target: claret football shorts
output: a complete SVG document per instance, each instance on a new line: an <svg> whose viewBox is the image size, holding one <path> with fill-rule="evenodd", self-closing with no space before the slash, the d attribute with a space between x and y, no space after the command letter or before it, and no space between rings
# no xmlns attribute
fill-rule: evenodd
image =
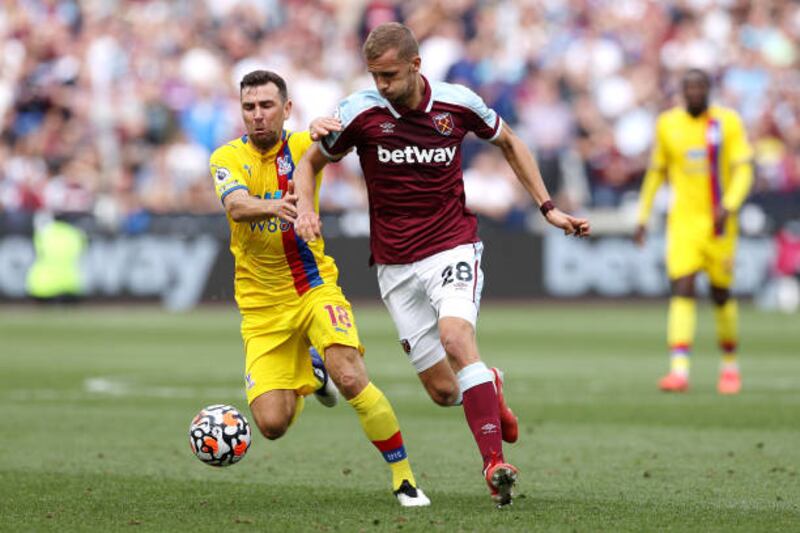
<svg viewBox="0 0 800 533"><path fill-rule="evenodd" d="M246 356L245 367L245 380L248 403L252 403L256 397L271 390L282 389L295 390L298 394L309 395L320 385L313 373L309 351L310 346L316 347L322 357L326 348L335 344L354 347L363 355L364 349L360 342L351 306L337 285L327 283L309 291L292 303L242 311L241 329Z"/></svg>
<svg viewBox="0 0 800 533"><path fill-rule="evenodd" d="M439 339L438 320L445 317L463 318L475 327L479 310L483 281L483 273L480 266L483 247L481 242L463 245L438 253L413 263L397 265L378 265L378 279L382 298L392 317L397 329L401 345L418 373L423 372L444 358L446 353Z"/></svg>

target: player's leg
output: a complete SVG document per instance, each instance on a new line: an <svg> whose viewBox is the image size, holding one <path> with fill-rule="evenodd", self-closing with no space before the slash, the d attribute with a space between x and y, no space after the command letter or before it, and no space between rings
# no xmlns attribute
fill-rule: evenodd
<svg viewBox="0 0 800 533"><path fill-rule="evenodd" d="M255 424L265 438L272 440L279 438L284 435L288 428L300 413L303 407L303 397L298 395L294 390L287 390L271 390L256 397L250 404L250 408Z"/></svg>
<svg viewBox="0 0 800 533"><path fill-rule="evenodd" d="M304 404L303 396L312 392L318 385L313 373L303 371L310 366L306 343L294 327L296 309L285 305L279 314L273 310L249 310L243 313L242 331L245 347L245 378L247 398L255 424L267 439L276 439L282 436L302 411Z"/></svg>
<svg viewBox="0 0 800 533"><path fill-rule="evenodd" d="M715 305L716 327L719 345L722 352L722 357L718 387L718 391L722 394L737 394L741 389L741 377L737 359L738 331L738 306L736 300L730 297L729 288L712 287L712 299Z"/></svg>
<svg viewBox="0 0 800 533"><path fill-rule="evenodd" d="M436 405L445 406L461 405L461 396L455 372L443 352L439 360L430 367L417 374L426 391ZM432 335L436 340L436 344L439 344L438 335Z"/></svg>
<svg viewBox="0 0 800 533"><path fill-rule="evenodd" d="M713 244L708 273L711 283L711 295L715 310L716 328L718 341L722 354L718 390L722 394L737 394L741 388L741 378L737 360L738 330L738 306L736 300L731 297L730 288L733 282L733 259L735 251L735 238L728 237L717 241Z"/></svg>
<svg viewBox="0 0 800 533"><path fill-rule="evenodd" d="M382 454L392 473L392 484L394 493L402 506L423 506L431 504L429 500L417 485L406 453L398 420L390 403L381 390L370 381L363 359L363 347L360 343L357 330L350 305L337 287L319 290L311 311L311 322L308 329L308 336L314 345L322 347L329 376L355 411L367 437Z"/></svg>
<svg viewBox="0 0 800 533"><path fill-rule="evenodd" d="M688 389L690 356L695 334L696 324L695 273L671 281L671 296L668 313L667 340L670 352L670 371L659 383L660 390L670 392L681 392Z"/></svg>
<svg viewBox="0 0 800 533"><path fill-rule="evenodd" d="M331 377L356 413L366 436L381 453L391 470L393 491L403 506L422 506L429 505L430 501L418 487L406 452L398 420L389 401L382 391L370 381L361 355L353 346L331 345L325 349L326 361Z"/></svg>
<svg viewBox="0 0 800 533"><path fill-rule="evenodd" d="M702 242L689 234L669 234L668 239L666 263L671 289L671 296L669 304L667 326L667 341L670 354L670 372L659 381L659 389L668 392L682 392L688 389L689 382L690 356L695 336L696 318L695 279L703 265Z"/></svg>
<svg viewBox="0 0 800 533"><path fill-rule="evenodd" d="M497 369L490 369L480 359L473 324L463 318L451 316L455 314L467 314L457 310L465 308L457 302L446 300L441 312L447 315L439 319L441 339L451 364L455 369L462 396L465 417L478 447L483 461L483 471L493 499L500 506L510 504L512 499L512 489L518 474L517 468L504 461L502 440L517 441L518 422L502 397L502 380Z"/></svg>
<svg viewBox="0 0 800 533"><path fill-rule="evenodd" d="M477 243L473 245L460 246L429 258L419 263L419 275L426 283L426 290L432 304L437 311L440 341L445 350L449 363L456 373L466 419L483 459L484 472L493 497L499 505L511 503L511 489L516 479L517 469L504 461L502 440L513 442L518 438L518 421L506 404L502 395L502 381L498 371L490 368L480 359L475 332L483 280L483 275L480 265L482 245Z"/></svg>
<svg viewBox="0 0 800 533"><path fill-rule="evenodd" d="M430 303L425 287L416 275L412 265L378 265L378 279L384 303L392 318L397 330L401 346L414 367L423 386L428 394L435 403L442 406L460 405L461 401L458 383L454 371L447 360L444 349L439 338L436 311Z"/></svg>

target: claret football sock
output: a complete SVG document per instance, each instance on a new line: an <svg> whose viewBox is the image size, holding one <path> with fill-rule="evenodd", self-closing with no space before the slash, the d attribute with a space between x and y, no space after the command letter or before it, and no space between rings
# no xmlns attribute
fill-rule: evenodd
<svg viewBox="0 0 800 533"><path fill-rule="evenodd" d="M497 394L495 389L493 372L487 368L483 362L477 362L462 368L457 374L459 385L463 394L463 406L466 419L483 458L484 468L494 459L503 462L503 456L500 415Z"/></svg>
<svg viewBox="0 0 800 533"><path fill-rule="evenodd" d="M386 397L371 381L358 395L348 401L356 411L365 434L373 444L381 453L391 469L392 473L394 491L399 490L404 480L416 488L416 482L409 463L403 441L398 421L391 405Z"/></svg>

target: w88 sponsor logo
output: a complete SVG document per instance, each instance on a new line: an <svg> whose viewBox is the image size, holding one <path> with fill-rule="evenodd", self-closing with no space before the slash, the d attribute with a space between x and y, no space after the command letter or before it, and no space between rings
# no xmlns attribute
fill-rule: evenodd
<svg viewBox="0 0 800 533"><path fill-rule="evenodd" d="M250 228L253 233L257 229L261 232L265 231L265 229L270 233L274 233L279 230L282 232L287 232L293 227L292 223L283 221L278 217L273 216L261 221L255 222L250 222ZM282 191L278 190L273 194L269 192L265 192L262 199L280 199L282 196ZM256 194L255 197L262 198L261 195Z"/></svg>

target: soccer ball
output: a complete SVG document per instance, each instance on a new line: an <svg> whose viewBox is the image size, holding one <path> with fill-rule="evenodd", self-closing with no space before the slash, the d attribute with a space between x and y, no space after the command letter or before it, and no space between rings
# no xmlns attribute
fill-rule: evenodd
<svg viewBox="0 0 800 533"><path fill-rule="evenodd" d="M218 404L205 407L192 420L189 433L192 452L202 461L208 465L220 467L229 466L236 463L242 459L250 446L251 438L250 425L244 416L235 408L229 405Z"/></svg>

